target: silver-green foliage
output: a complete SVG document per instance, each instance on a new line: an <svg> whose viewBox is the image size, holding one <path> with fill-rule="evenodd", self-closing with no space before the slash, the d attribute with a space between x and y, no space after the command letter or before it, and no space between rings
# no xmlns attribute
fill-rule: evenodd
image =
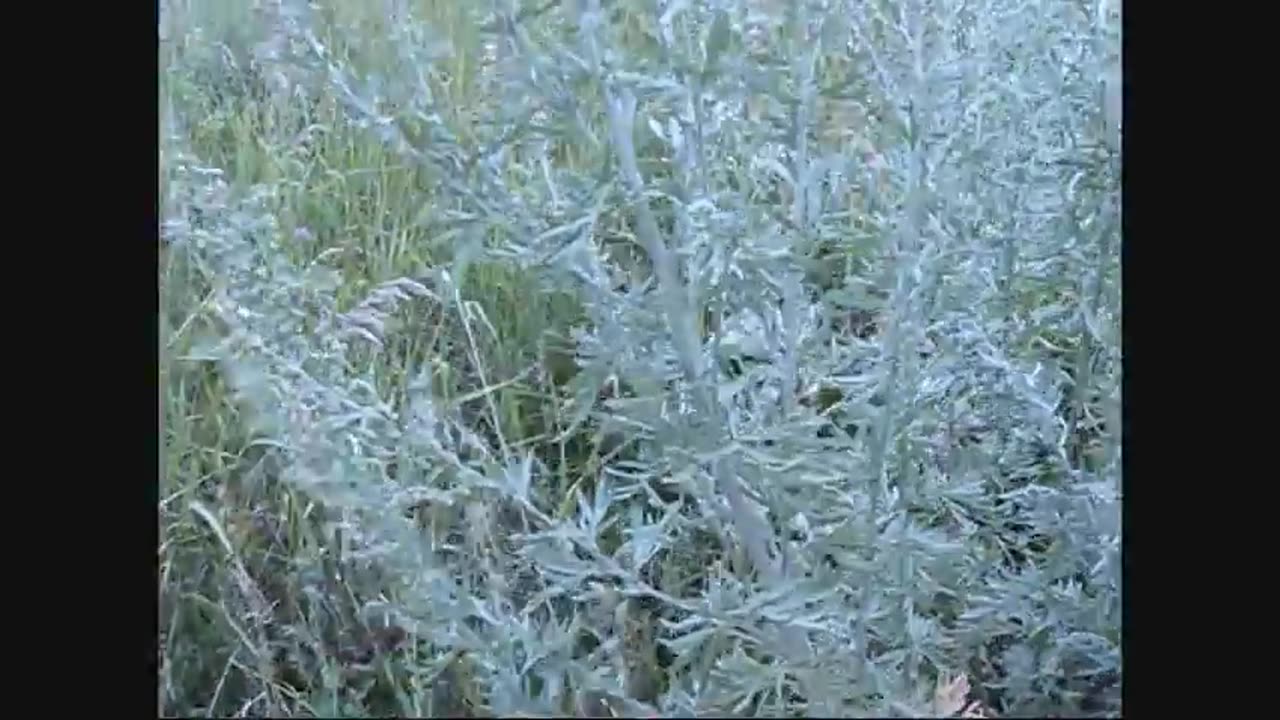
<svg viewBox="0 0 1280 720"><path fill-rule="evenodd" d="M452 263L380 286L355 306L339 307L325 253L303 260L283 249L268 188L235 188L178 147L168 154L170 238L204 271L222 325L207 345L251 413L254 434L278 453L285 481L322 503L354 555L393 577L395 591L364 611L393 614L441 657L466 649L490 711L556 713L566 690L648 702L663 712L925 713L939 674L969 672L999 713L1117 712L1120 664L1118 162L1107 142L1099 85L1114 52L1098 8L1082 3L932 0L773 3L738 0L620 4L569 0L538 15L501 0L486 7L487 123L461 138L426 77L449 48L428 25L406 19L380 37L402 62L364 69L341 50L360 45L303 3L285 3L275 17L276 49L259 60L285 94L336 97L346 117L438 183L421 219ZM365 358L397 330L384 322L403 303L421 303L458 318L477 393L509 378L489 377L478 346L489 322L462 289L467 266L511 263L546 288L575 293L587 314L575 338L580 367L564 412L627 434L633 451L606 464L567 505L537 454L507 441L496 418L477 417L432 396L429 369L389 398ZM611 638L612 608L634 608L642 598L657 616L657 637L674 658L659 692L637 697L625 648L581 649L581 631ZM403 510L425 500L453 509L465 530L440 537L413 525ZM851 106L852 143L821 133L821 109L838 100ZM602 249L617 238L618 219L647 262L639 273ZM840 318L861 309L878 312L881 334L864 340L841 330ZM810 271L819 262L842 264L835 287L815 288ZM610 381L629 390L600 406L591 402ZM817 388L838 389L835 406L814 407ZM693 582L668 580L694 567Z"/></svg>

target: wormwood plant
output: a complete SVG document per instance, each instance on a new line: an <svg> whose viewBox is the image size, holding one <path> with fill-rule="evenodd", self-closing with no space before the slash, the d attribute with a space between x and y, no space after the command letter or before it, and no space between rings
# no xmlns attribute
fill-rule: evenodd
<svg viewBox="0 0 1280 720"><path fill-rule="evenodd" d="M1104 4L989 1L614 3L494 3L254 4L255 31L213 43L193 8L171 6L174 77L162 86L168 397L161 709L315 714L932 715L934 689L955 676L971 677L975 698L996 714L1116 714L1119 710L1119 160L1103 84L1118 62L1115 11Z"/></svg>

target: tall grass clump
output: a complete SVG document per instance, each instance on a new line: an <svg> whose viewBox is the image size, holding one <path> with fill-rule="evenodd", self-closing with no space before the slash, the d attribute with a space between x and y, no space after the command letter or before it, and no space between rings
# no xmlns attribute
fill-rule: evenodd
<svg viewBox="0 0 1280 720"><path fill-rule="evenodd" d="M162 431L160 711L167 715L545 715L1106 716L1120 714L1119 4L1006 0L733 0L640 2L169 0L162 4L160 102Z"/></svg>

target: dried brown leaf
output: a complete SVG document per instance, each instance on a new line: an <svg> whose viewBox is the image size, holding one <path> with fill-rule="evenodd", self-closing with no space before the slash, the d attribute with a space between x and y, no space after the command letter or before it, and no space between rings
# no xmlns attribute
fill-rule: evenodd
<svg viewBox="0 0 1280 720"><path fill-rule="evenodd" d="M945 675L939 677L937 687L934 694L934 712L939 716L953 716L965 709L967 698L970 688L967 676L962 674L953 679L947 680Z"/></svg>

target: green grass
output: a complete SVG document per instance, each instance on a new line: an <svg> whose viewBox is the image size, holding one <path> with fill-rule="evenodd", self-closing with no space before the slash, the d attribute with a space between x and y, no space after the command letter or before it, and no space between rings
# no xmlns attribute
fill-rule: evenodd
<svg viewBox="0 0 1280 720"><path fill-rule="evenodd" d="M813 97L804 95L799 48L815 48L772 2L720 2L735 27L718 70L702 72L712 6L676 16L667 49L652 11L606 1L599 38L638 75L684 79L717 98L774 98L776 116L710 123L702 156L685 164L637 118L634 148L647 189L680 194L699 186L714 213L651 197L661 243L684 238L674 285L655 274L642 205L628 201L602 82L565 70L586 56L574 3L510 3L522 32L502 34L488 3L430 0L301 4L246 0L162 2L160 179L166 225L160 254L162 427L159 711L164 715L469 716L570 713L900 714L927 711L941 677L968 674L977 699L997 713L1114 713L1118 708L1118 566L1108 553L1118 538L1119 436L1118 242L1102 228L1118 216L1115 161L1087 153L1088 177L1060 201L1067 178L1017 164L1056 145L967 135L981 173L939 164L925 184L894 121L892 92L868 78L906 40L872 21L880 56L846 49L839 12L819 14ZM990 124L1017 122L1048 139L1057 118L976 75ZM825 207L804 220L793 162L821 161L858 174L869 156L875 173L821 181ZM787 351L679 375L745 335L768 339ZM642 88L642 118L678 117L682 99ZM791 547L786 566L771 566L751 549L761 531ZM1066 103L1052 108L1080 137L1110 129ZM812 297L794 318L753 326L741 318ZM1044 189L1072 211L1047 224L1033 206ZM567 247L561 230L587 216L596 222L586 244ZM875 310L878 332L860 340L843 318ZM800 143L787 113L808 102L811 132ZM1008 168L1025 180L1026 192L985 183ZM693 344L681 344L680 313L696 314ZM779 607L779 582L808 603ZM992 237L1003 233L1023 237L1006 256ZM827 335L805 324L808 311L830 319ZM749 24L764 25L763 42L739 34ZM726 502L736 484L754 501ZM786 254L770 249L784 235L794 242Z"/></svg>
<svg viewBox="0 0 1280 720"><path fill-rule="evenodd" d="M443 714L467 697L464 659L447 666L375 666L353 670L345 657L368 641L369 630L353 615L351 603L379 595L383 585L374 579L349 587L321 584L333 594L317 602L294 575L300 569L329 568L333 540L307 518L312 500L263 472L264 448L253 446L240 405L215 364L194 360L201 339L218 326L208 306L209 277L184 254L164 249L160 283L165 298L161 332L165 446L162 486L162 636L161 709L166 714L296 712L307 714ZM270 32L245 3L194 3L166 8L172 33L161 57L170 72L161 83L162 98L187 121L182 142L209 166L223 169L232 194L254 184L272 189L284 254L301 265L327 254L338 277L332 298L339 308L349 308L377 285L452 259L452 247L427 235L434 179L388 152L383 144L347 122L334 98L323 93L307 104L263 102L260 80L249 71L252 46ZM564 336L582 314L573 296L542 294L529 278L501 264L479 263L467 270L460 292L472 302L473 349L458 317L415 306L391 320L402 329L381 353L356 353L377 380L379 396L401 403L413 378L425 372L438 396L447 401L476 394L483 371L495 412L487 415L479 398L461 402L490 434L496 422L509 444L551 446L550 437L560 431L555 386L539 372L542 347ZM463 110L477 87L471 52L463 51L442 72L451 78L440 86L450 105ZM465 47L476 42L475 20L459 4L441 3L419 9ZM378 18L364 17L360 4L337 4L333 24L355 22L363 37L378 38ZM245 619L245 588L275 607L270 618ZM348 48L353 60L376 64L385 60L375 39L366 47ZM564 460L561 483L570 483L585 450L576 449ZM290 686L291 676L306 674L306 693ZM455 692L439 691L440 678L454 679ZM465 134L466 112L449 119ZM212 509L209 517L192 511L193 502Z"/></svg>

